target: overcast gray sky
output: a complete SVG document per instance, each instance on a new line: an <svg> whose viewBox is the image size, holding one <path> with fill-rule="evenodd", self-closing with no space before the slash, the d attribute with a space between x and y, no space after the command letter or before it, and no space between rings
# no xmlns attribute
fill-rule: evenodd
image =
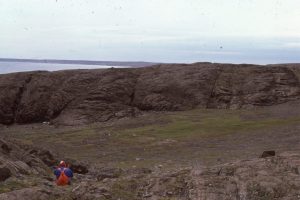
<svg viewBox="0 0 300 200"><path fill-rule="evenodd" d="M0 0L0 57L27 58L80 59L95 60L136 61L173 62L185 62L208 61L214 62L257 63L300 62L300 0L294 0Z"/></svg>

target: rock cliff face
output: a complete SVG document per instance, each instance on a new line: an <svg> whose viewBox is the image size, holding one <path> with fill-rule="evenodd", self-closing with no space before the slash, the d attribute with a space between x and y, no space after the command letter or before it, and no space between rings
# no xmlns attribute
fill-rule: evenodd
<svg viewBox="0 0 300 200"><path fill-rule="evenodd" d="M299 65L281 65L265 66L197 63L189 65L178 64L170 65L159 65L151 67L138 69L126 69L76 70L52 72L41 71L0 75L0 123L4 124L23 123L30 123L48 121L61 124L81 124L106 121L115 118L135 116L141 111L167 111L191 109L196 107L205 108L225 108L234 109L258 106L269 106L300 98Z"/></svg>

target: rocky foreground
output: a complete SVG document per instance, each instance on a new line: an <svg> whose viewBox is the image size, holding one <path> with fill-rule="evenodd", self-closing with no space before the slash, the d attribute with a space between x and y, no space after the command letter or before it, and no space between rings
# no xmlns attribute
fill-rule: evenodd
<svg viewBox="0 0 300 200"><path fill-rule="evenodd" d="M159 65L147 68L131 69L78 70L51 72L43 71L0 75L0 124L47 122L70 125L107 121L114 118L130 117L138 115L141 111L164 111L185 110L195 108L228 108L232 109L274 105L300 98L299 65L277 65L267 66L197 63L189 65L178 64L170 65Z"/></svg>
<svg viewBox="0 0 300 200"><path fill-rule="evenodd" d="M288 153L277 156L240 161L207 168L202 166L194 166L193 168L179 169L176 171L170 171L164 170L162 166L156 169L152 170L145 168L135 168L124 170L117 168L90 168L74 161L69 160L71 167L75 172L75 177L71 186L61 187L57 187L54 182L51 167L55 165L57 160L49 151L34 148L2 140L0 142L0 199L22 200L47 200L51 199L90 200L122 199L126 200L141 199L157 200L158 199L180 199L185 200L190 199L213 200L232 200L236 199L253 200L279 199L292 200L300 198L300 154Z"/></svg>

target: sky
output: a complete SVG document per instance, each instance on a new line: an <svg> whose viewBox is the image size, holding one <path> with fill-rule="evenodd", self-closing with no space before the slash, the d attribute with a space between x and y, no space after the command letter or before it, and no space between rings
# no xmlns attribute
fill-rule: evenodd
<svg viewBox="0 0 300 200"><path fill-rule="evenodd" d="M168 62L190 63L195 62L205 62L256 63L260 64L275 63L287 63L300 62L300 0L294 0L41 0L0 0L0 58L62 59L72 59L95 60Z"/></svg>

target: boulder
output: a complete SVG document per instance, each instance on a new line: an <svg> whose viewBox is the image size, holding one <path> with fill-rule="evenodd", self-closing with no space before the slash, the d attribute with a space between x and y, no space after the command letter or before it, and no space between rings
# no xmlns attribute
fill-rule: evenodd
<svg viewBox="0 0 300 200"><path fill-rule="evenodd" d="M84 165L78 162L74 162L70 164L70 168L74 173L83 174L87 174L89 171L87 167L87 166Z"/></svg>
<svg viewBox="0 0 300 200"><path fill-rule="evenodd" d="M264 151L260 157L261 158L263 158L275 156L275 151L271 150L273 151Z"/></svg>
<svg viewBox="0 0 300 200"><path fill-rule="evenodd" d="M53 166L58 163L58 160L54 158L53 154L48 150L41 150L37 152L37 156L48 166Z"/></svg>
<svg viewBox="0 0 300 200"><path fill-rule="evenodd" d="M11 177L12 174L9 168L4 166L1 167L0 165L0 182L3 181L4 181L10 177Z"/></svg>
<svg viewBox="0 0 300 200"><path fill-rule="evenodd" d="M11 148L5 141L1 140L0 141L0 147L3 153L5 154L9 154L12 149Z"/></svg>

